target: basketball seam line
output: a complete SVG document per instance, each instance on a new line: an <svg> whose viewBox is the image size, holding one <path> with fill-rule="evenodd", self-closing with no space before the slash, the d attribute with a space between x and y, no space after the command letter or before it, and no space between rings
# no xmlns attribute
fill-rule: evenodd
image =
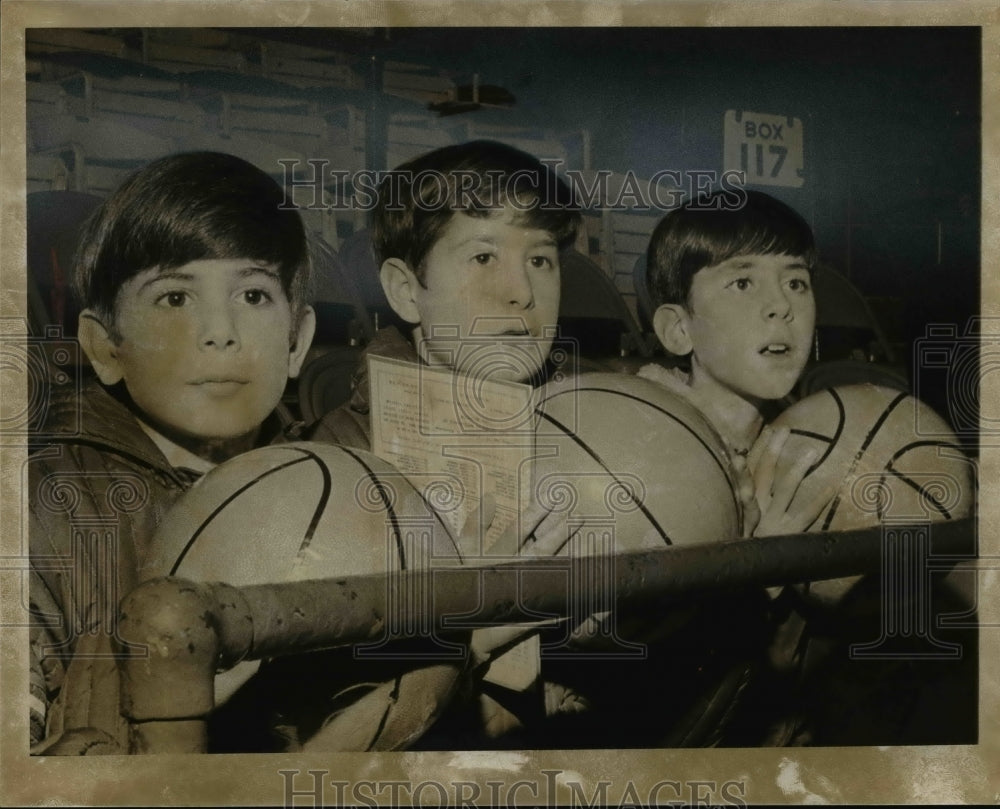
<svg viewBox="0 0 1000 809"><path fill-rule="evenodd" d="M818 440L830 444L834 442L836 438L831 438L816 432L805 430L798 428L794 428L790 430L790 434L797 435Z"/></svg>
<svg viewBox="0 0 1000 809"><path fill-rule="evenodd" d="M305 453L315 461L321 470L323 481L323 488L318 502L304 536L298 552L299 555L310 545L331 493L332 487L332 481L329 468L318 455L311 451L303 448L296 448Z"/></svg>
<svg viewBox="0 0 1000 809"><path fill-rule="evenodd" d="M842 399L835 389L831 388L826 391L833 398L838 410L838 423L834 435L822 457L807 471L805 477L807 477L823 463L832 452L844 430L846 421L846 414ZM839 506L840 498L838 493L834 498L824 520L822 530L828 530L831 523Z"/></svg>
<svg viewBox="0 0 1000 809"><path fill-rule="evenodd" d="M545 403L561 395L583 391L587 391L608 393L641 402L670 418L690 433L708 452L729 483L738 517L739 527L739 533L742 534L743 526L743 517L742 506L736 493L736 482L710 446L688 425L674 414L654 403L635 395L615 390L596 387L580 387L573 390L556 393L539 403L539 407ZM706 425L714 432L714 427L706 421ZM562 425L558 425L565 431L567 429ZM672 544L668 540L667 544Z"/></svg>
<svg viewBox="0 0 1000 809"><path fill-rule="evenodd" d="M834 389L826 389L833 399L838 410L838 416L837 427L832 438L823 437L816 434L816 437L828 442L827 448L823 454L807 471L804 477L808 477L814 471L822 465L832 452L844 430L846 422L846 413L842 400ZM809 431L797 430L790 431L797 434L813 436Z"/></svg>
<svg viewBox="0 0 1000 809"><path fill-rule="evenodd" d="M939 447L955 449L961 451L961 447L956 443L939 440L922 440L910 443L899 449L890 459L887 465L887 470L908 485L933 504L945 519L952 520L952 515L941 502L927 492L925 486L921 485L907 477L893 466L894 462L913 449L924 447Z"/></svg>
<svg viewBox="0 0 1000 809"><path fill-rule="evenodd" d="M908 393L900 393L895 399L890 402L871 429L856 456L858 460L871 444L876 435L890 415L901 402L908 397Z"/></svg>
<svg viewBox="0 0 1000 809"><path fill-rule="evenodd" d="M854 457L844 477L846 481L856 468L860 460L889 416L904 399L908 398L909 394L901 392L886 406L868 433ZM822 530L828 530L842 499L838 491L825 518ZM838 437L842 431L845 414L842 401L833 388L828 390L837 402L841 413L841 426L837 433ZM834 444L830 446L831 453Z"/></svg>
<svg viewBox="0 0 1000 809"><path fill-rule="evenodd" d="M925 487L912 480L890 466L889 466L886 471L913 489L923 498L929 501L942 516L945 520L951 520L952 517L950 513L939 500L928 493Z"/></svg>
<svg viewBox="0 0 1000 809"><path fill-rule="evenodd" d="M207 527L215 517L240 495L270 475L307 460L307 457L299 457L267 470L253 480L243 485L220 503L202 522L185 545L171 567L169 575L176 575L179 567L199 536ZM282 448L286 449L298 449L296 448Z"/></svg>
<svg viewBox="0 0 1000 809"><path fill-rule="evenodd" d="M673 420L691 434L709 453L726 478L730 480L730 475L714 450L688 425L673 413L654 403L632 394L614 390L595 387L584 387L569 391L557 393L540 402L539 406L561 395L586 391L607 393L619 396L643 403ZM706 426L714 432L714 428L706 422Z"/></svg>
<svg viewBox="0 0 1000 809"><path fill-rule="evenodd" d="M390 713L398 700L402 677L401 675L396 675L394 682L393 687L389 695L389 701L380 719L379 724L371 741L367 749L370 752L382 734L388 721Z"/></svg>
<svg viewBox="0 0 1000 809"><path fill-rule="evenodd" d="M373 469L359 456L349 448L343 447L345 452L364 468L370 480L374 483L376 490L381 498L392 525L393 532L399 558L401 570L407 570L405 551L402 539L402 533L395 510L382 482L376 475Z"/></svg>
<svg viewBox="0 0 1000 809"><path fill-rule="evenodd" d="M649 512L644 503L638 500L633 492L618 479L617 475L608 468L603 459L565 426L549 414L543 412L539 414L559 429L597 462L613 480L629 493L630 497L637 506L652 524L660 535L666 545L671 546L673 542L661 526L656 518Z"/></svg>

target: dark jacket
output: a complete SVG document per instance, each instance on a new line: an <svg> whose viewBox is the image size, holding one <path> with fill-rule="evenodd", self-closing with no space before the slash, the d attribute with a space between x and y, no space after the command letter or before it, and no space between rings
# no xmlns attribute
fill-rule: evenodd
<svg viewBox="0 0 1000 809"><path fill-rule="evenodd" d="M34 683L32 705L32 744L70 728L91 727L107 733L109 737L124 746L126 726L118 711L118 681L115 661L112 656L118 601L139 583L138 572L150 540L174 501L201 476L192 470L172 467L126 406L96 381L85 384L81 391L57 395L50 403L43 423L34 432L28 466L31 632ZM274 413L265 423L261 443L285 439L294 426Z"/></svg>
<svg viewBox="0 0 1000 809"><path fill-rule="evenodd" d="M413 362L419 361L416 350L411 342L395 327L387 327L378 331L372 341L364 350L352 379L352 392L350 400L322 417L311 430L310 439L327 443L335 443L360 449L371 450L370 393L367 358L373 355Z"/></svg>

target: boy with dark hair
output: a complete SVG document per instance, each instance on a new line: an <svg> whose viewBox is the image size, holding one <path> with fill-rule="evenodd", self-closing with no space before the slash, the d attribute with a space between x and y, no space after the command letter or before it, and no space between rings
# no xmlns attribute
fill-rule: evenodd
<svg viewBox="0 0 1000 809"><path fill-rule="evenodd" d="M382 182L373 218L372 239L381 285L394 312L412 328L407 336L392 327L381 330L365 353L446 366L460 372L482 374L482 351L489 351L495 379L540 382L555 332L560 296L560 254L573 244L581 219L568 186L537 158L507 145L491 141L475 141L433 150L397 168ZM313 437L368 449L371 442L367 364L363 357L355 376L351 401L322 419Z"/></svg>
<svg viewBox="0 0 1000 809"><path fill-rule="evenodd" d="M791 505L797 488L818 457L810 452L795 460L783 476L775 476L776 462L789 432L766 427L767 410L792 391L811 353L815 310L810 278L817 254L811 230L801 216L785 204L761 192L747 191L735 198L717 194L693 201L667 215L653 232L648 252L649 288L656 305L654 326L661 343L673 354L688 358L689 369L680 371L651 366L640 371L694 402L708 417L728 445L735 466L742 469L744 502L760 516L748 521L748 536L793 534L805 531L833 499L835 488L819 492L813 500ZM929 733L915 706L933 703L962 714L966 707L948 700L964 688L948 678L968 676L960 668L920 667L898 646L879 663L870 658L858 669L851 647L885 633L885 603L906 604L906 592L887 593L879 577L852 576L780 588L770 604L771 640L756 692L743 702L769 718L771 730L763 743L880 744L925 743ZM930 583L936 594L952 605L957 595L943 581ZM941 727L962 728L963 717L957 723L933 721L938 735Z"/></svg>
<svg viewBox="0 0 1000 809"><path fill-rule="evenodd" d="M366 350L353 379L351 400L320 419L311 438L370 450L371 432L367 356L374 355L442 367L474 377L539 384L543 381L560 309L560 255L574 243L581 218L569 186L536 157L496 141L474 141L436 149L396 168L381 183L372 225L372 240L381 286L392 309L411 330L405 336L395 326L381 329ZM472 633L471 652L482 671L498 647L508 645L522 630L514 628ZM473 745L483 743L473 707L459 702L449 717L459 724L438 735ZM483 695L487 735L502 734L521 722ZM557 538L562 528L555 519L537 530L532 552L544 553L549 544L541 534ZM521 523L532 526L546 516L538 507L526 507ZM544 712L543 700L555 701L551 686L545 696L536 691L531 711ZM480 516L487 525L492 517L488 504Z"/></svg>
<svg viewBox="0 0 1000 809"><path fill-rule="evenodd" d="M779 433L760 443L767 406L791 393L810 356L816 312L810 279L817 254L811 229L799 214L780 201L762 192L745 190L740 193L720 192L694 200L667 214L653 232L647 254L647 281L654 308L653 326L659 340L669 353L685 359L686 369L667 369L657 365L645 366L639 374L654 379L695 404L704 413L725 441L735 466L743 475L743 498L748 514L748 531L762 535L805 530L827 501L814 502L800 514L787 511L799 482L815 458L805 455L781 481L773 481L774 462L787 435ZM766 457L758 469L756 484L750 484L746 460L754 444Z"/></svg>
<svg viewBox="0 0 1000 809"><path fill-rule="evenodd" d="M173 502L212 466L255 446L296 437L295 427L277 408L289 378L297 375L312 339L316 319L306 300L310 270L304 229L297 211L282 209L284 190L259 168L228 154L201 152L164 156L133 175L98 208L82 234L77 263L77 288L82 304L78 339L96 375L70 397L49 402L46 421L38 427L29 465L32 639L31 741L49 752L81 752L88 748L125 752L128 730L118 711L118 681L113 646L118 600L135 586L149 539ZM61 731L88 727L89 731L57 740Z"/></svg>
<svg viewBox="0 0 1000 809"><path fill-rule="evenodd" d="M693 201L666 215L654 231L648 251L648 283L656 308L652 325L666 350L686 360L686 369L649 364L638 372L694 404L705 415L725 443L738 478L747 534L803 531L815 515L788 509L796 488L811 462L805 457L788 476L772 482L774 462L785 436L777 434L756 482L751 478L747 458L762 429L764 404L789 394L809 356L816 310L809 281L816 251L810 229L791 209L767 195L749 191L743 196L729 192ZM589 709L548 724L544 744L580 747L660 747L776 743L786 727L763 730L756 696L772 693L759 676L775 620L766 593L736 591L680 605L666 598L662 606L621 604L616 613L622 636L645 644L642 661L599 655L603 647L591 645L591 658L582 663L570 657L550 663L546 674L585 696ZM587 644L587 622L579 628L579 642ZM662 475L684 475L684 469L663 468Z"/></svg>
<svg viewBox="0 0 1000 809"><path fill-rule="evenodd" d="M811 503L791 505L797 489L816 457L807 453L776 480L775 464L789 433L764 426L767 410L791 393L809 358L813 342L815 307L811 280L817 253L812 230L799 214L784 203L760 191L744 190L738 193L720 192L694 199L667 214L653 231L647 254L647 282L654 308L653 329L668 352L683 359L683 367L644 366L638 374L660 383L697 406L721 436L737 474L747 537L804 532L834 494L824 491ZM793 676L803 623L781 597L769 604L756 593L746 593L742 619L749 627L737 639L723 614L720 626L706 629L705 637L716 637L717 658L732 654L732 672L744 671L752 686L734 712L727 706L729 744L785 744L797 730L797 717L788 715L786 676Z"/></svg>

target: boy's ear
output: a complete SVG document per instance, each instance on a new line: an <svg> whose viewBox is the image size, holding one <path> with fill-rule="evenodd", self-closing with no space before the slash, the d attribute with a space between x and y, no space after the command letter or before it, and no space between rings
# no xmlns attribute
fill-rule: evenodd
<svg viewBox="0 0 1000 809"><path fill-rule="evenodd" d="M314 309L307 305L302 308L294 334L294 341L290 347L288 377L293 378L298 376L315 334L316 326L316 317Z"/></svg>
<svg viewBox="0 0 1000 809"><path fill-rule="evenodd" d="M118 358L116 345L104 323L93 310L87 309L79 315L78 330L78 338L82 348L102 383L111 386L121 381L124 375Z"/></svg>
<svg viewBox="0 0 1000 809"><path fill-rule="evenodd" d="M401 259L395 258L389 258L384 261L380 269L380 281L389 303L393 310L405 321L412 324L418 324L421 320L419 309L416 302L416 291L419 287L419 282L407 263Z"/></svg>
<svg viewBox="0 0 1000 809"><path fill-rule="evenodd" d="M655 312L653 318L653 328L662 345L671 353L678 356L685 356L692 351L693 345L688 332L688 313L685 307L679 304L662 304Z"/></svg>

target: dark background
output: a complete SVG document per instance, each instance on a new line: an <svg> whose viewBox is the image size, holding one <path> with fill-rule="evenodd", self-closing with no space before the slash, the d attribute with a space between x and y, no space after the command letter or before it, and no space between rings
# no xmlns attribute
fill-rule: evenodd
<svg viewBox="0 0 1000 809"><path fill-rule="evenodd" d="M508 88L518 101L503 117L547 126L590 130L593 166L648 177L660 169L721 169L723 114L731 108L799 117L803 123L806 180L800 189L764 187L802 212L814 227L823 259L851 280L868 299L904 363L910 364L914 385L923 398L947 414L950 393L941 368L923 367L921 342L930 324L952 325L958 338L966 333L979 309L981 31L977 28L707 28L397 29L387 32L384 51L390 58L413 59L480 74L480 80Z"/></svg>
<svg viewBox="0 0 1000 809"><path fill-rule="evenodd" d="M648 177L660 169L721 169L723 113L728 109L746 109L798 117L803 121L806 174L803 188L765 188L800 210L814 226L824 256L869 296L884 298L886 325L895 337L912 341L930 321L965 325L970 314L978 312L981 89L979 28L837 28L560 28L390 29L367 47L384 58L416 61L480 75L480 81L505 87L517 98L514 109L473 113L512 123L590 130L593 166ZM321 45L337 37L329 31L282 29L273 35Z"/></svg>

